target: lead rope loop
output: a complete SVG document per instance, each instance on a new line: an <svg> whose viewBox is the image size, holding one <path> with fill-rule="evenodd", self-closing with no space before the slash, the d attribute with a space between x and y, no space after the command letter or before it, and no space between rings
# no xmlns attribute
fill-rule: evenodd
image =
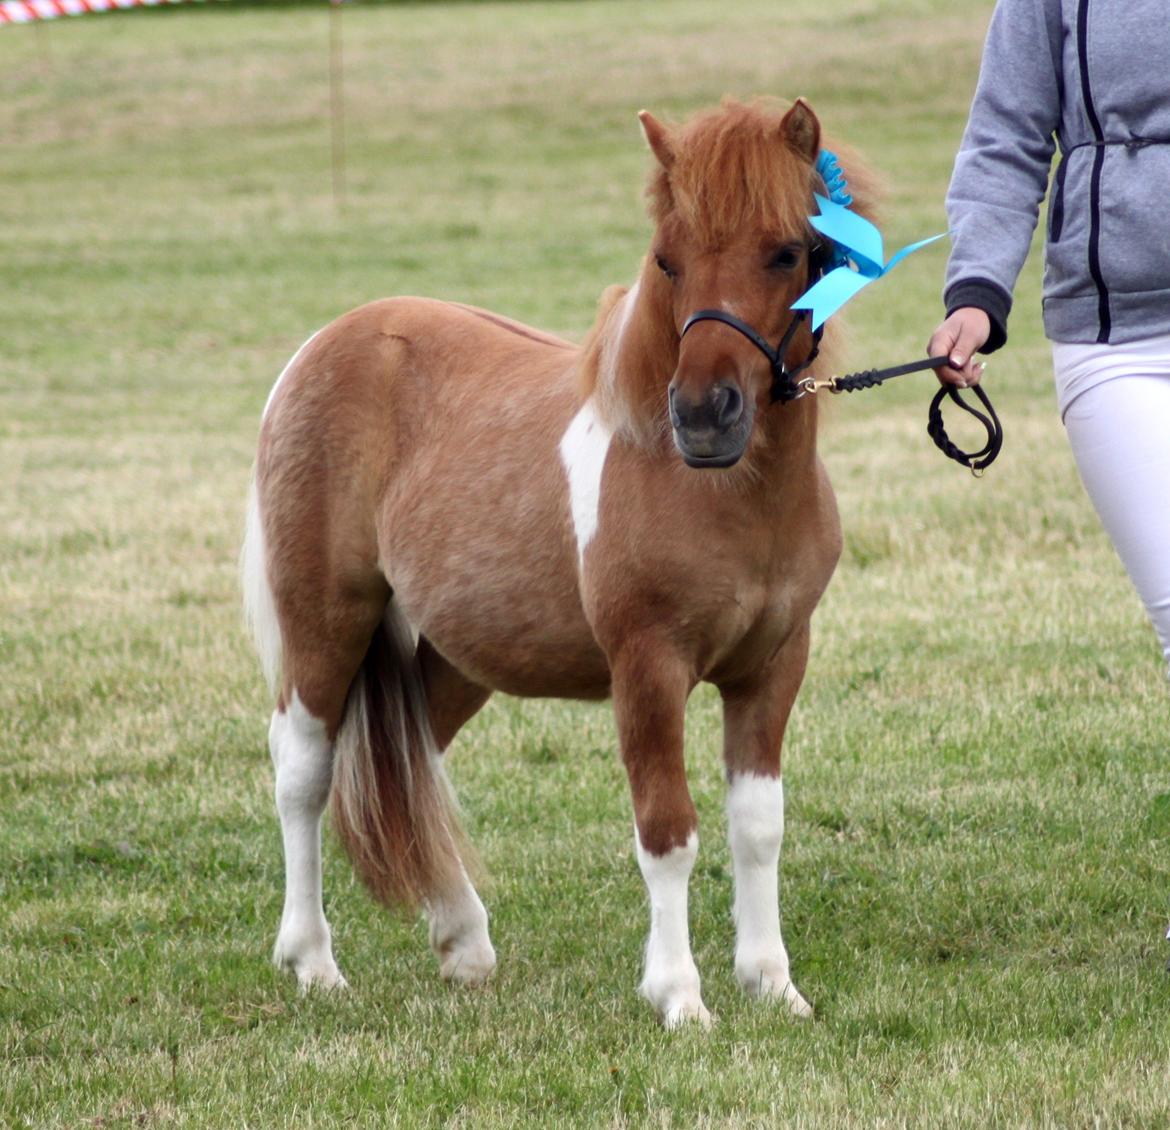
<svg viewBox="0 0 1170 1130"><path fill-rule="evenodd" d="M959 389L953 386L940 387L929 406L927 433L938 448L951 459L969 468L976 477L981 477L984 471L999 455L1003 442L1003 428L989 398L980 385L976 384L967 389L975 395L986 410L986 415L963 400ZM987 443L978 452L968 453L959 448L949 439L944 426L941 408L944 397L949 399L980 422L987 431Z"/></svg>

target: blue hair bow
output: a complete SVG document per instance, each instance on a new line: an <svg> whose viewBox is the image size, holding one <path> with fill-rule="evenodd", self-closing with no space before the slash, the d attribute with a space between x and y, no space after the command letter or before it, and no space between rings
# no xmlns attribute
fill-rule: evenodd
<svg viewBox="0 0 1170 1130"><path fill-rule="evenodd" d="M812 225L830 244L831 252L824 275L792 304L792 309L812 311L812 329L816 330L833 314L866 286L885 275L910 254L941 238L941 234L910 244L885 261L882 235L876 226L848 208L853 201L836 155L823 149L815 166L825 185L829 197L814 194L820 214L809 218Z"/></svg>

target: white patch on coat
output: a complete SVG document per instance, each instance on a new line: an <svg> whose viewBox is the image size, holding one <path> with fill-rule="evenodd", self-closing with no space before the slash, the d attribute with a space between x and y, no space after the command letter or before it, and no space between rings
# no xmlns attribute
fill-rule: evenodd
<svg viewBox="0 0 1170 1130"><path fill-rule="evenodd" d="M697 1020L705 1026L710 1025L710 1016L701 999L699 974L690 949L688 918L688 882L698 851L698 835L693 831L684 846L675 848L660 857L645 851L635 828L636 857L648 890L651 919L645 957L645 970L639 991L656 1008L666 1027L672 1028L687 1020Z"/></svg>
<svg viewBox="0 0 1170 1130"><path fill-rule="evenodd" d="M790 981L789 960L781 935L778 888L778 870L784 827L784 796L781 778L739 773L731 778L727 798L728 825L735 884L733 911L737 933L735 965L737 978L745 990L753 996L782 999L795 1016L810 1016L812 1010Z"/></svg>
<svg viewBox="0 0 1170 1130"><path fill-rule="evenodd" d="M578 549L579 561L582 565L586 548L595 535L598 527L602 476L613 432L598 416L591 397L582 406L568 427L559 445L561 459L567 474L571 514Z"/></svg>

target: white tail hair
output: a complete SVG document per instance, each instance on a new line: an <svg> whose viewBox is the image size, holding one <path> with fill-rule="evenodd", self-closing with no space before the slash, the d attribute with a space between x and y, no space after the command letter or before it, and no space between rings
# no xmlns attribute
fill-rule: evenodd
<svg viewBox="0 0 1170 1130"><path fill-rule="evenodd" d="M265 678L272 693L276 693L281 668L282 644L275 604L268 574L264 529L256 480L253 473L247 502L245 535L240 557L240 571L245 620L258 653Z"/></svg>

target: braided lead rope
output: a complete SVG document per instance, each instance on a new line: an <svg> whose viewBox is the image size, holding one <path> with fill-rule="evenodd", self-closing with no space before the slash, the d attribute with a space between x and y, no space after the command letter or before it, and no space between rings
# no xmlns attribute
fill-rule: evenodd
<svg viewBox="0 0 1170 1130"><path fill-rule="evenodd" d="M932 400L928 414L927 432L934 443L946 456L971 470L977 477L998 458L1003 442L1003 428L988 396L978 384L967 390L974 394L986 410L986 414L963 400L960 390L952 386L940 387ZM822 389L835 393L849 393L875 387L895 377L948 365L947 357L935 357L878 370L873 369L822 380L807 378L798 383L802 393L814 393ZM967 452L957 446L947 435L942 415L942 402L948 399L980 422L987 432L987 443L976 452Z"/></svg>

